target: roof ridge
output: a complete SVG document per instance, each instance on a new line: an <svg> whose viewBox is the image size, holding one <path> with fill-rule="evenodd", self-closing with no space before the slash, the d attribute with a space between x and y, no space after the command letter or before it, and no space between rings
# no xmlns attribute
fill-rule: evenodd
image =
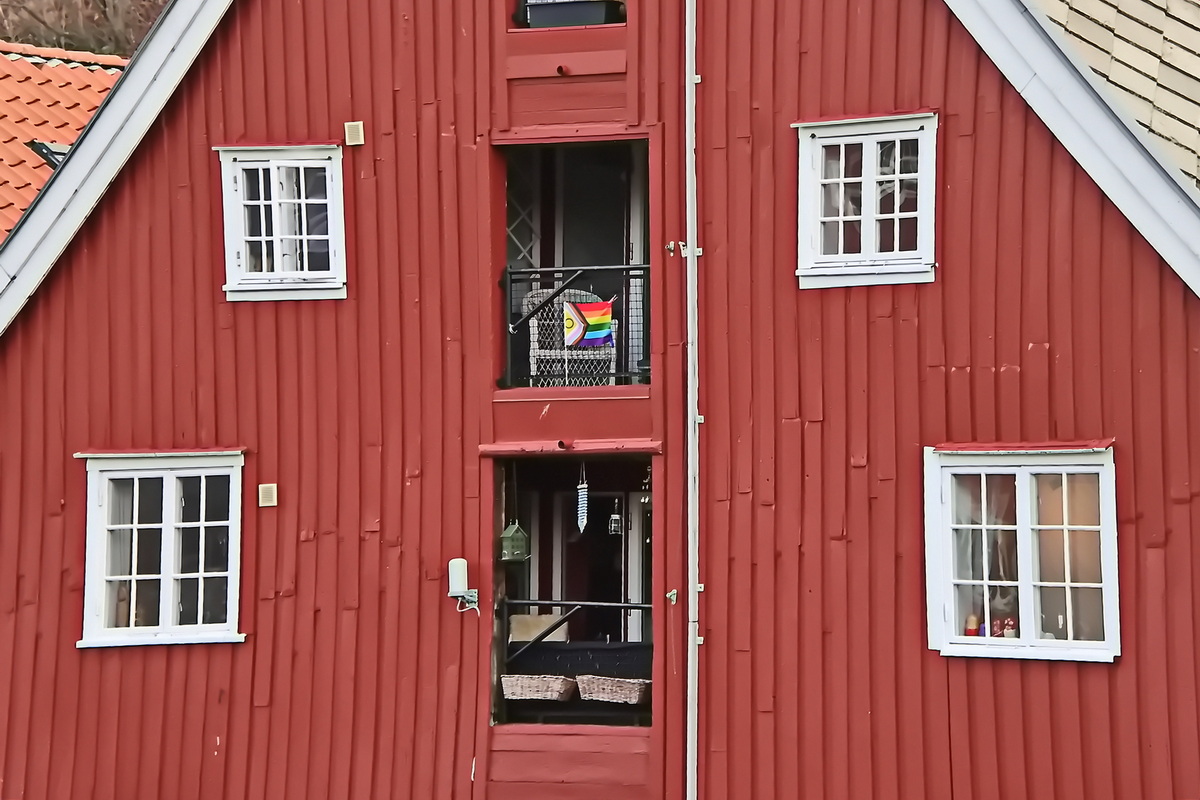
<svg viewBox="0 0 1200 800"><path fill-rule="evenodd" d="M17 56L32 60L57 61L89 66L124 68L129 60L121 56L38 46L3 40L0 40L0 54Z"/></svg>

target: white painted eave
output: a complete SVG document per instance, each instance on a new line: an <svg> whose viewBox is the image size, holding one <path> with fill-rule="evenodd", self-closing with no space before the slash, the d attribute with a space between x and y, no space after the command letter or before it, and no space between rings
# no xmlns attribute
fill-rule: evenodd
<svg viewBox="0 0 1200 800"><path fill-rule="evenodd" d="M232 0L172 0L71 150L0 247L0 336L4 333L40 285L167 104L231 4Z"/></svg>
<svg viewBox="0 0 1200 800"><path fill-rule="evenodd" d="M1117 207L1194 293L1200 295L1200 196L1186 184L1178 170L1166 164L1132 119L1115 107L1108 91L1086 65L1075 60L1059 43L1048 20L1022 0L945 0L946 4L1038 116Z"/></svg>

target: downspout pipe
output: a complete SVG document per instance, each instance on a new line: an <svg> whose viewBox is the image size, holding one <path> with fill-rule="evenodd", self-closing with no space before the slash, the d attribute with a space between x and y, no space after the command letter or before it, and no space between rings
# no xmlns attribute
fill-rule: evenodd
<svg viewBox="0 0 1200 800"><path fill-rule="evenodd" d="M686 800L697 800L699 796L699 652L700 640L699 607L700 582L699 501L699 428L701 421L699 401L698 322L698 238L697 139L697 86L701 78L697 73L697 0L684 0L685 17L684 68L685 202L686 326L686 401L687 405L686 468L687 615L686 730Z"/></svg>

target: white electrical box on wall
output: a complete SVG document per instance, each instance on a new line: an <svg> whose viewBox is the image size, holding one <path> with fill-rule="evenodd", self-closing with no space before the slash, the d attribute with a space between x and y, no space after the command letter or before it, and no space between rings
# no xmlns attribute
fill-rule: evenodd
<svg viewBox="0 0 1200 800"><path fill-rule="evenodd" d="M260 507L273 507L278 505L277 484L272 483L270 484L260 484L258 487L258 503Z"/></svg>
<svg viewBox="0 0 1200 800"><path fill-rule="evenodd" d="M364 123L361 121L355 121L344 123L345 135L345 144L348 146L359 146L365 144L365 136Z"/></svg>

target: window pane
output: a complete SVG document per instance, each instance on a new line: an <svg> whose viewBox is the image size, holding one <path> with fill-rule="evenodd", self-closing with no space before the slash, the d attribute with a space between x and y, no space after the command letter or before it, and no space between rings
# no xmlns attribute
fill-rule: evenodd
<svg viewBox="0 0 1200 800"><path fill-rule="evenodd" d="M207 578L203 580L203 616L202 620L203 624L222 623L227 621L227 577Z"/></svg>
<svg viewBox="0 0 1200 800"><path fill-rule="evenodd" d="M229 558L229 528L224 526L206 528L204 539L204 571L209 572L223 572L228 570Z"/></svg>
<svg viewBox="0 0 1200 800"><path fill-rule="evenodd" d="M260 237L264 235L263 226L263 215L264 207L257 205L246 205L244 209L245 224L246 228L245 232L247 236L256 237Z"/></svg>
<svg viewBox="0 0 1200 800"><path fill-rule="evenodd" d="M1017 536L1015 530L1007 529L997 530L987 529L988 559L987 577L989 581L1015 581L1019 579L1017 561Z"/></svg>
<svg viewBox="0 0 1200 800"><path fill-rule="evenodd" d="M1010 638L1019 636L1019 602L1018 591L1016 587L991 587L989 591L990 619L990 635L994 637L1006 637Z"/></svg>
<svg viewBox="0 0 1200 800"><path fill-rule="evenodd" d="M158 575L161 567L162 533L161 529L138 529L137 534L137 574L142 575Z"/></svg>
<svg viewBox="0 0 1200 800"><path fill-rule="evenodd" d="M1065 582L1063 532L1057 529L1048 529L1036 531L1036 554L1038 566L1036 580L1046 582Z"/></svg>
<svg viewBox="0 0 1200 800"><path fill-rule="evenodd" d="M863 145L859 143L845 145L845 164L844 169L845 177L850 178L860 178L862 175Z"/></svg>
<svg viewBox="0 0 1200 800"><path fill-rule="evenodd" d="M987 510L986 519L986 525L1016 526L1016 503L1015 496L1016 490L1015 475L1003 474L993 474L986 477Z"/></svg>
<svg viewBox="0 0 1200 800"><path fill-rule="evenodd" d="M1062 478L1061 474L1040 474L1035 476L1036 494L1036 515L1035 524L1044 525L1063 525L1063 509Z"/></svg>
<svg viewBox="0 0 1200 800"><path fill-rule="evenodd" d="M328 240L318 240L308 240L306 249L307 259L306 259L308 271L313 272L325 272L330 270L329 244Z"/></svg>
<svg viewBox="0 0 1200 800"><path fill-rule="evenodd" d="M955 563L955 579L978 580L983 580L982 540L980 530L954 530Z"/></svg>
<svg viewBox="0 0 1200 800"><path fill-rule="evenodd" d="M1066 590L1061 587L1039 587L1037 592L1038 602L1038 614L1040 621L1040 638L1066 640L1068 636L1066 614Z"/></svg>
<svg viewBox="0 0 1200 800"><path fill-rule="evenodd" d="M1100 525L1099 504L1099 474L1071 474L1067 476L1068 494L1068 522L1073 525Z"/></svg>
<svg viewBox="0 0 1200 800"><path fill-rule="evenodd" d="M116 525L128 525L133 523L133 479L113 479L109 481L109 524Z"/></svg>
<svg viewBox="0 0 1200 800"><path fill-rule="evenodd" d="M260 241L245 241L246 261L245 270L249 273L260 273L265 271L264 266L263 250L264 244Z"/></svg>
<svg viewBox="0 0 1200 800"><path fill-rule="evenodd" d="M197 624L198 620L198 602L199 578L187 578L177 581L178 591L178 619L177 623L182 625Z"/></svg>
<svg viewBox="0 0 1200 800"><path fill-rule="evenodd" d="M918 249L918 226L916 217L907 217L899 220L899 245L898 250L901 252L910 252Z"/></svg>
<svg viewBox="0 0 1200 800"><path fill-rule="evenodd" d="M844 185L844 194L842 212L845 216L860 216L862 212L862 184L859 182L849 182Z"/></svg>
<svg viewBox="0 0 1200 800"><path fill-rule="evenodd" d="M836 217L840 215L841 200L840 195L841 185L836 183L822 185L822 216L827 217Z"/></svg>
<svg viewBox="0 0 1200 800"><path fill-rule="evenodd" d="M275 244L273 240L269 240L264 243L263 266L262 272L272 273L276 271L275 258Z"/></svg>
<svg viewBox="0 0 1200 800"><path fill-rule="evenodd" d="M826 222L821 224L822 236L822 255L835 255L839 254L840 233L840 224L837 222Z"/></svg>
<svg viewBox="0 0 1200 800"><path fill-rule="evenodd" d="M843 253L850 254L855 254L860 253L862 249L861 242L861 228L862 224L861 220L849 220L843 226Z"/></svg>
<svg viewBox="0 0 1200 800"><path fill-rule="evenodd" d="M881 220L877 223L877 248L879 252L887 253L895 251L895 220L890 218Z"/></svg>
<svg viewBox="0 0 1200 800"><path fill-rule="evenodd" d="M918 211L918 184L916 180L900 180L899 207L900 212L914 213Z"/></svg>
<svg viewBox="0 0 1200 800"><path fill-rule="evenodd" d="M1073 529L1068 532L1069 541L1071 581L1077 583L1100 583L1102 579L1101 571L1100 532L1091 530L1081 530Z"/></svg>
<svg viewBox="0 0 1200 800"><path fill-rule="evenodd" d="M822 172L823 177L828 179L840 177L841 163L841 147L837 145L827 145L822 147L822 159L823 163Z"/></svg>
<svg viewBox="0 0 1200 800"><path fill-rule="evenodd" d="M129 627L131 584L129 580L107 581L106 616L105 627L116 628L122 628Z"/></svg>
<svg viewBox="0 0 1200 800"><path fill-rule="evenodd" d="M245 168L241 170L244 197L248 200L257 200L261 199L260 178L260 170L256 168Z"/></svg>
<svg viewBox="0 0 1200 800"><path fill-rule="evenodd" d="M123 528L110 531L108 538L108 555L107 562L108 576L126 576L132 574L132 564L133 538L132 529Z"/></svg>
<svg viewBox="0 0 1200 800"><path fill-rule="evenodd" d="M159 622L160 584L159 579L141 580L136 582L136 605L134 626L157 626Z"/></svg>
<svg viewBox="0 0 1200 800"><path fill-rule="evenodd" d="M878 170L880 175L893 175L896 171L895 156L896 158L895 141L885 141L878 144L879 164Z"/></svg>
<svg viewBox="0 0 1200 800"><path fill-rule="evenodd" d="M278 183L280 191L278 197L284 200L292 200L300 198L300 168L296 166L282 166L278 168Z"/></svg>
<svg viewBox="0 0 1200 800"><path fill-rule="evenodd" d="M959 635L986 635L987 630L984 615L984 608L983 587L979 585L960 585L955 587L956 591L956 630Z"/></svg>
<svg viewBox="0 0 1200 800"><path fill-rule="evenodd" d="M200 528L196 527L178 529L178 557L179 565L178 572L183 573L194 573L199 572L200 558L199 552L200 544Z"/></svg>
<svg viewBox="0 0 1200 800"><path fill-rule="evenodd" d="M200 522L200 490L201 478L194 476L178 478L181 501L181 505L179 521L186 522Z"/></svg>
<svg viewBox="0 0 1200 800"><path fill-rule="evenodd" d="M964 475L953 475L952 480L952 507L954 524L972 524L977 525L982 523L981 508L981 479L979 475L968 474Z"/></svg>
<svg viewBox="0 0 1200 800"><path fill-rule="evenodd" d="M204 520L209 521L229 521L230 479L229 475L214 475L205 477L206 484L205 489L205 507Z"/></svg>
<svg viewBox="0 0 1200 800"><path fill-rule="evenodd" d="M278 207L278 216L281 227L279 233L285 236L298 236L304 233L302 228L303 204L294 203L280 203Z"/></svg>
<svg viewBox="0 0 1200 800"><path fill-rule="evenodd" d="M906 139L901 141L900 146L900 172L907 174L914 174L918 171L919 165L919 141L916 139Z"/></svg>
<svg viewBox="0 0 1200 800"><path fill-rule="evenodd" d="M304 206L305 216L306 233L310 236L324 236L328 235L328 205L321 203L309 203Z"/></svg>
<svg viewBox="0 0 1200 800"><path fill-rule="evenodd" d="M324 167L304 167L305 185L305 196L310 199L327 199L326 172Z"/></svg>
<svg viewBox="0 0 1200 800"><path fill-rule="evenodd" d="M140 524L158 524L162 522L163 491L163 478L142 478L138 480L138 513L137 517Z"/></svg>
<svg viewBox="0 0 1200 800"><path fill-rule="evenodd" d="M1098 588L1072 588L1071 592L1072 610L1072 638L1076 640L1089 641L1104 641L1103 601L1102 590Z"/></svg>
<svg viewBox="0 0 1200 800"><path fill-rule="evenodd" d="M878 198L877 209L880 214L893 214L896 210L896 190L897 184L893 181L885 181L878 183Z"/></svg>
<svg viewBox="0 0 1200 800"><path fill-rule="evenodd" d="M279 245L280 259L277 271L286 272L295 272L303 270L300 256L301 247L299 239L292 237L280 238Z"/></svg>

